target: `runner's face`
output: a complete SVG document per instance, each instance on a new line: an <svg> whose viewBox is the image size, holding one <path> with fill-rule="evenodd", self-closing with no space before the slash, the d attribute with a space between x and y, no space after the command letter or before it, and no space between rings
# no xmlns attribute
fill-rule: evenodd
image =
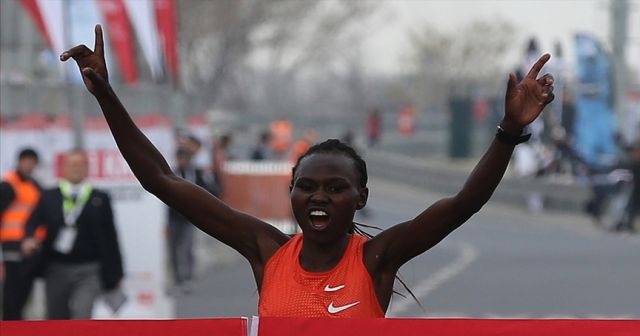
<svg viewBox="0 0 640 336"><path fill-rule="evenodd" d="M356 210L363 207L366 202L368 190L359 186L359 176L352 159L344 155L320 153L305 157L298 166L291 190L291 202L295 218L305 234L324 234L333 233L339 236L347 233L352 225L354 214Z"/></svg>

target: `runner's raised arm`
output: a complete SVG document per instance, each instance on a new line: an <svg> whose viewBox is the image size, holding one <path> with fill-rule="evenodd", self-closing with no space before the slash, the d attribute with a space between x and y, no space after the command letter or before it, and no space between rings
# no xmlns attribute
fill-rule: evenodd
<svg viewBox="0 0 640 336"><path fill-rule="evenodd" d="M484 155L471 173L463 187L456 195L439 200L413 219L384 231L369 243L372 251L369 255L381 257L377 261L383 267L390 267L389 271L395 274L395 270L407 261L432 247L465 222L485 205L502 179L516 144L520 141L524 141L529 138L522 135L524 128L538 117L546 105L553 101L553 77L549 74L537 78L542 67L551 58L548 53L540 58L521 82L517 83L514 73L510 74L505 97L505 114L499 126L496 137Z"/></svg>
<svg viewBox="0 0 640 336"><path fill-rule="evenodd" d="M62 62L71 58L75 60L80 69L85 86L96 97L120 151L135 175L145 189L152 193L168 205L176 209L198 227L210 235L235 249L247 258L253 267L258 270L255 275L259 286L261 279L261 267L276 249L287 241L288 237L270 225L252 216L235 210L203 189L175 175L161 154L135 124L110 85L104 54L104 47L101 25L95 25L95 46L93 52L83 44L62 53L60 57Z"/></svg>

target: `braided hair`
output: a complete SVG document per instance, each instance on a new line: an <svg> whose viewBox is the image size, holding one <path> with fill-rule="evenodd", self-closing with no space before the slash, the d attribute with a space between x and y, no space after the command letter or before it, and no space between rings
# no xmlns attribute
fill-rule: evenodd
<svg viewBox="0 0 640 336"><path fill-rule="evenodd" d="M358 153L350 146L337 139L329 139L325 141L311 146L303 155L299 157L295 165L292 170L292 179L291 184L293 184L293 179L301 161L305 158L314 154L322 153L327 154L336 154L343 155L352 159L356 169L360 177L359 180L359 186L363 188L367 186L368 179L366 163Z"/></svg>

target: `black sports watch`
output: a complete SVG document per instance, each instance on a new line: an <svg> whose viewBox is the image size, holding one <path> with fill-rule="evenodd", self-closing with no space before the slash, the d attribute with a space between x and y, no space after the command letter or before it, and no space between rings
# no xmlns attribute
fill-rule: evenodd
<svg viewBox="0 0 640 336"><path fill-rule="evenodd" d="M506 132L499 124L497 127L496 137L500 142L511 145L517 145L524 142L528 141L531 137L531 134L521 134L517 136L515 136Z"/></svg>

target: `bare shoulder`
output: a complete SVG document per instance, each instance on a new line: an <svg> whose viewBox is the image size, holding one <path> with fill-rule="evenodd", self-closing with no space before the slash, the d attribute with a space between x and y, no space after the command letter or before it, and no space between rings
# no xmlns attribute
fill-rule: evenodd
<svg viewBox="0 0 640 336"><path fill-rule="evenodd" d="M364 245L363 257L365 264L370 271L375 272L389 269L393 271L400 267L393 262L395 258L392 252L398 249L398 245L402 243L400 238L406 227L411 221L407 221L393 226L381 232L367 241Z"/></svg>

